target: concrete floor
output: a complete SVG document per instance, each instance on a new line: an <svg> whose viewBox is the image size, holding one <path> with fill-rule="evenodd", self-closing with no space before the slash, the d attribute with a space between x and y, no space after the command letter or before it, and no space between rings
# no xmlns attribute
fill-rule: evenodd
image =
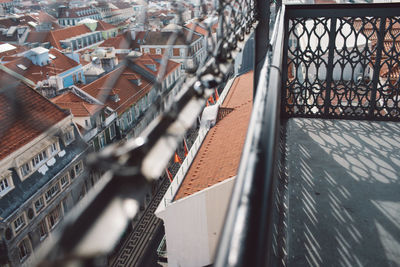
<svg viewBox="0 0 400 267"><path fill-rule="evenodd" d="M288 266L371 266L375 267L400 266L400 123L337 120L301 119L297 118L287 121L287 160L289 188L288 234Z"/></svg>

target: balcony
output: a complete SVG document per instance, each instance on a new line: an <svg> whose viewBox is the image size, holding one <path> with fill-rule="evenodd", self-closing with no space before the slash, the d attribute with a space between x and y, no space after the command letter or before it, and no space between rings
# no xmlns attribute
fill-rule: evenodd
<svg viewBox="0 0 400 267"><path fill-rule="evenodd" d="M400 265L400 198L398 193L400 188L399 118L399 78L396 72L400 52L396 47L400 40L398 32L399 8L398 4L389 6L375 5L319 5L283 6L277 15L271 40L271 45L259 77L253 112L234 190L216 260L216 266L394 266Z"/></svg>
<svg viewBox="0 0 400 267"><path fill-rule="evenodd" d="M256 87L252 115L237 176L215 260L215 266L393 266L400 265L400 149L400 128L399 77L398 73L400 4L370 5L279 5L271 9L258 2L259 20L255 35ZM137 209L131 200L140 198L140 188L159 175L176 149L177 143L204 105L207 93L200 98L193 98L204 84L214 84L219 74L210 72L214 78L204 82L199 75L186 81L174 107L174 112L163 117L145 130L146 138L128 140L126 147L108 147L95 158L98 166L103 164L114 172L114 176L108 173L97 190L91 193L88 204L68 220L65 232L61 235L56 249L50 250L53 255L73 255L77 258L88 258L110 251ZM110 217L117 221L105 236L103 229L111 225ZM217 70L228 74L231 70L223 66ZM107 161L116 158L120 159L118 166ZM72 238L67 232L81 233ZM244 37L248 38L250 33L243 29ZM218 61L212 58L208 67ZM240 41L236 47L244 48Z"/></svg>

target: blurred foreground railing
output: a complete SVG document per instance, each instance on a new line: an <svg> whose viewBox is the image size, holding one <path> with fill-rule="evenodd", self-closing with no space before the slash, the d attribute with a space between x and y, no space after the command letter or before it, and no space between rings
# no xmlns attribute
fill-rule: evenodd
<svg viewBox="0 0 400 267"><path fill-rule="evenodd" d="M87 159L88 164L95 170L103 170L105 173L97 186L86 195L85 201L70 212L58 229L52 236L51 240L47 240L37 254L38 264L42 266L53 266L74 264L88 266L104 265L104 259L113 251L137 212L147 190L161 176L187 130L191 128L203 109L208 98L214 91L215 87L219 85L231 75L234 65L234 59L242 49L256 26L255 9L254 1L249 0L239 1L219 1L213 16L218 17L218 27L215 35L210 27L205 38L207 56L196 69L190 69L185 77L179 85L180 89L173 102L163 113L154 119L138 138L128 140L121 144L111 144L98 153L89 155ZM165 97L161 93L153 106L158 109L163 105L162 98ZM172 39L179 37L182 32L178 31ZM161 63L164 64L168 58L166 56ZM169 40L169 44L173 44L175 40ZM163 77L164 68L159 76Z"/></svg>

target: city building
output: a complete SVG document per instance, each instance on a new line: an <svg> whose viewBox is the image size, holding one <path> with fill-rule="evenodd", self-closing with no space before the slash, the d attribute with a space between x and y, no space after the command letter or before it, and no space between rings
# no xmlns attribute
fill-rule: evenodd
<svg viewBox="0 0 400 267"><path fill-rule="evenodd" d="M69 111L73 116L73 121L77 126L82 136L83 140L89 144L97 151L103 148L117 139L116 123L117 115L111 108L105 106L99 101L78 88L74 88L70 91L50 100L61 108Z"/></svg>
<svg viewBox="0 0 400 267"><path fill-rule="evenodd" d="M166 98L172 101L172 96L177 93L176 81L180 78L181 73L178 62L168 61L165 74L162 80L162 85L161 92L157 93L154 87L161 64L161 56L144 55L136 58L128 58L127 63L110 72L89 84L81 88L84 92L97 99L112 110L118 114L117 124L121 137L134 136L138 136L157 114L157 110L146 111L152 104L158 94L167 92L170 94Z"/></svg>
<svg viewBox="0 0 400 267"><path fill-rule="evenodd" d="M86 7L70 8L71 7L61 6L58 9L57 17L58 21L59 24L63 26L73 26L78 24L81 20L88 19L100 20L102 19L101 15L96 9L96 8L90 6Z"/></svg>
<svg viewBox="0 0 400 267"><path fill-rule="evenodd" d="M169 46L168 42L172 37L176 31L163 31L159 32L145 31L141 31L131 30L131 46L132 50L153 55L162 55L166 53L168 54L170 59L182 64L182 68L192 68L204 59L206 55L205 46L205 39L202 35L180 26L176 25L183 34L178 35L173 44ZM187 39L190 35L191 38L186 45Z"/></svg>
<svg viewBox="0 0 400 267"><path fill-rule="evenodd" d="M178 185L173 181L155 213L164 223L167 251L168 266L207 266L213 264L216 248L224 220L238 168L252 109L253 91L252 93L253 72L251 71L235 78L224 101L220 106L214 105L206 108L202 117L213 118L209 121L214 121L215 125L210 128L187 171L183 180ZM205 115L206 112L212 115Z"/></svg>
<svg viewBox="0 0 400 267"><path fill-rule="evenodd" d="M62 53L58 49L52 48L51 50L41 47L37 47L27 51L21 56L7 63L5 63L3 69L12 74L20 79L35 85L35 88L47 97L51 97L57 95L61 89L80 83L84 85L85 81L82 65L73 59Z"/></svg>
<svg viewBox="0 0 400 267"><path fill-rule="evenodd" d="M83 142L70 114L57 107L33 89L1 71L0 75L2 83L8 85L3 87L6 92L0 95L0 119L1 123L0 158L0 235L2 252L0 262L4 266L31 266L35 258L35 251L42 242L50 236L64 216L87 191L88 178L84 171L83 159L88 146ZM13 104L18 101L18 108Z"/></svg>

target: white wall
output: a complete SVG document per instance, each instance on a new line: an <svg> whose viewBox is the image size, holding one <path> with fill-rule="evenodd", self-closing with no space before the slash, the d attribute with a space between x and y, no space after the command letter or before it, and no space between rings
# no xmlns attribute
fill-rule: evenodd
<svg viewBox="0 0 400 267"><path fill-rule="evenodd" d="M156 215L164 221L165 232L167 244L168 266L205 266L213 263L214 253L218 241L231 193L235 179L231 178L226 180L187 197L174 202L162 210L157 210Z"/></svg>

